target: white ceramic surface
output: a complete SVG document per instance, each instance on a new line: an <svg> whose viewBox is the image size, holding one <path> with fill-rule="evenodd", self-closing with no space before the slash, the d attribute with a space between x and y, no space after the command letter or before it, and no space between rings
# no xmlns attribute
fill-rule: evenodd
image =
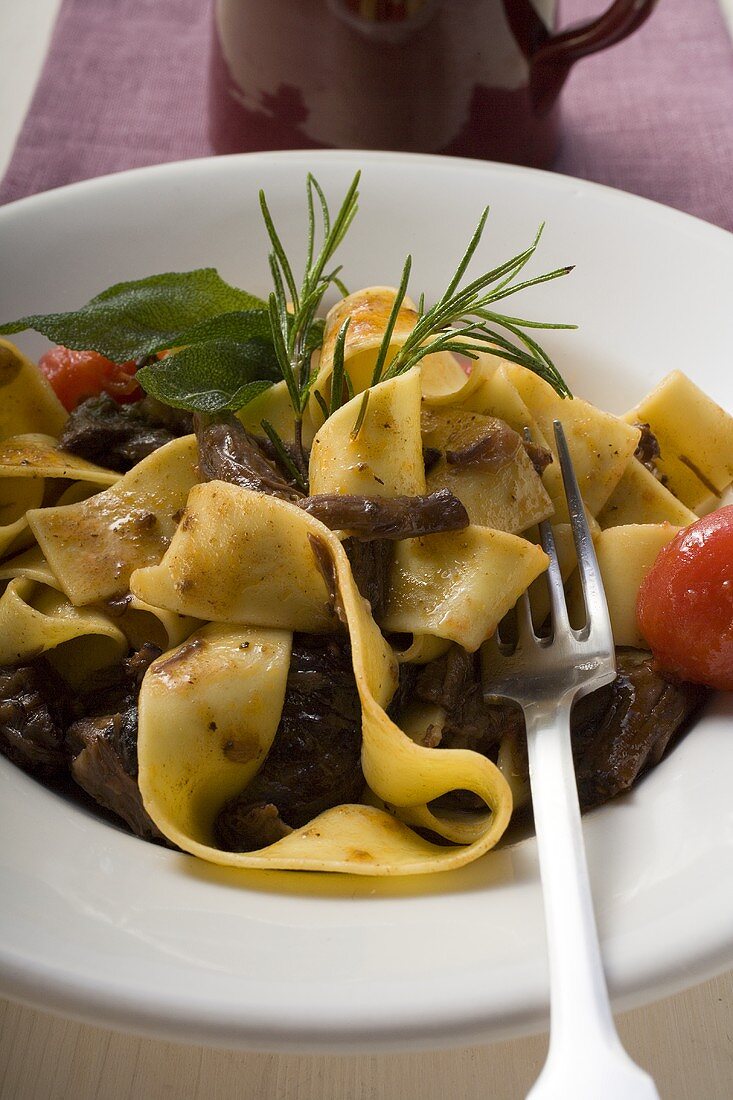
<svg viewBox="0 0 733 1100"><path fill-rule="evenodd" d="M237 874L144 844L70 805L0 759L0 993L97 1023L189 1040L271 1049L376 1049L471 1042L540 1028L546 1019L547 973L535 844L531 839L510 844L458 873L403 881L282 873ZM263 154L162 166L75 185L0 209L0 318L74 307L110 283L159 271L214 265L230 280L256 292L266 291L266 242L255 198L262 185L292 251L302 242L304 175L311 168L335 201L358 166L363 168L361 211L342 251L349 286L397 281L407 249L414 254L412 293L439 294L486 202L493 208L478 263L487 266L529 243L540 220L548 224L534 272L572 262L578 266L570 278L530 291L517 312L580 323L580 332L550 334L546 341L576 392L622 412L674 366L684 369L721 403L733 408L731 284L733 237L711 226L637 198L567 178L512 167L428 158L352 152ZM733 770L733 699L718 697L682 744L632 794L585 817L585 833L604 956L616 1007L631 1006L703 979L733 965L733 820L728 779ZM43 342L29 336L21 342L33 353Z"/></svg>

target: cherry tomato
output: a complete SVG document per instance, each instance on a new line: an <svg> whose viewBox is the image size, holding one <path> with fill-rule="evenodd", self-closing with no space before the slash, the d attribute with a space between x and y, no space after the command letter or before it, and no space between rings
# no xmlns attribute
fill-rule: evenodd
<svg viewBox="0 0 733 1100"><path fill-rule="evenodd" d="M38 365L67 411L71 411L85 399L105 392L121 403L127 403L137 400L141 395L141 391L135 380L136 367L134 362L116 364L95 351L76 351L57 345L41 357Z"/></svg>
<svg viewBox="0 0 733 1100"><path fill-rule="evenodd" d="M660 666L683 679L704 684L723 690L733 690L733 506L727 506L709 514L683 530L661 551L640 589L637 602L637 618L639 627Z"/></svg>

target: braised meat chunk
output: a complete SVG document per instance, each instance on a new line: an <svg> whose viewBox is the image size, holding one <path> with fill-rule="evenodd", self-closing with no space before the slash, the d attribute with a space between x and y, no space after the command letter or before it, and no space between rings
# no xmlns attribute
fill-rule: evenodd
<svg viewBox="0 0 733 1100"><path fill-rule="evenodd" d="M496 762L501 741L506 736L524 738L524 719L520 708L510 703L489 703L484 700L479 655L468 653L455 644L442 656L426 665L417 676L413 696L424 702L436 704L446 712L439 738L435 740L433 747L474 750ZM483 804L477 796L467 791L452 791L436 803L445 809L471 811L480 811Z"/></svg>
<svg viewBox="0 0 733 1100"><path fill-rule="evenodd" d="M69 775L100 805L122 818L136 835L151 840L164 840L144 809L137 782L137 691L146 667L160 652L155 646L146 646L113 670L106 670L87 685L85 693L73 699L49 663L41 657L26 666L0 669L0 750L14 763L46 780L60 780ZM97 710L119 703L120 709L114 714L99 715ZM69 725L70 717L84 713Z"/></svg>
<svg viewBox="0 0 733 1100"><path fill-rule="evenodd" d="M217 480L239 485L244 488L294 502L302 495L286 478L274 462L265 454L258 441L247 432L239 420L232 415L218 414L215 418L196 414L194 423L199 452L199 464L202 476L206 481Z"/></svg>
<svg viewBox="0 0 733 1100"><path fill-rule="evenodd" d="M370 497L347 494L321 494L307 497L298 502L299 506L332 530L347 530L360 540L379 539L402 539L464 529L469 523L468 515L462 502L448 489L442 489L427 495L389 497Z"/></svg>
<svg viewBox="0 0 733 1100"><path fill-rule="evenodd" d="M520 449L524 448L538 475L542 474L547 466L553 462L552 454L545 446L525 440L507 424L498 418L481 416L482 426L479 433L459 447L446 449L445 456L447 465L462 468L473 468L489 471L497 471L513 460ZM424 448L424 458L427 472L439 459L441 451L434 448Z"/></svg>
<svg viewBox="0 0 733 1100"><path fill-rule="evenodd" d="M617 678L613 683L581 699L573 710L571 725L573 748L581 809L589 809L630 788L642 773L660 762L671 741L683 731L689 720L710 694L706 688L665 678L656 668L651 653L621 648L617 653Z"/></svg>
<svg viewBox="0 0 733 1100"><path fill-rule="evenodd" d="M18 667L0 667L0 752L18 766L46 780L66 770L63 729L65 693L57 675L46 661L39 658L31 664Z"/></svg>
<svg viewBox="0 0 733 1100"><path fill-rule="evenodd" d="M254 851L264 848L288 835L294 830L282 820L278 808L273 803L263 802L251 804L244 795L240 795L231 800L224 806L217 819L215 827L217 842L225 851Z"/></svg>
<svg viewBox="0 0 733 1100"><path fill-rule="evenodd" d="M354 580L361 595L370 603L372 614L378 622L385 610L388 596L389 575L392 558L393 542L386 539L361 540L355 537L348 537L342 544L349 560Z"/></svg>
<svg viewBox="0 0 733 1100"><path fill-rule="evenodd" d="M145 810L137 781L137 708L133 707L125 713L102 717L87 717L73 723L67 732L67 746L72 755L70 770L73 778L96 802L122 819L134 834L146 840L165 840Z"/></svg>
<svg viewBox="0 0 733 1100"><path fill-rule="evenodd" d="M446 459L449 465L468 467L478 467L488 470L496 470L510 462L522 446L521 437L502 421L495 418L484 418L486 423L481 433L458 450L446 450Z"/></svg>
<svg viewBox="0 0 733 1100"><path fill-rule="evenodd" d="M122 819L136 835L149 840L165 840L144 809L137 781L138 693L145 671L162 651L151 643L147 643L117 666L96 674L84 685L76 703L77 719L69 725L65 735L65 747L70 763L70 773L75 782L99 804Z"/></svg>
<svg viewBox="0 0 733 1100"><path fill-rule="evenodd" d="M523 729L522 711L516 705L501 703L489 703L484 700L478 654L469 654L459 646L453 646L446 654L425 666L417 679L415 694L416 698L442 706L446 713L440 744L443 748L469 748L495 760L500 742L505 735Z"/></svg>
<svg viewBox="0 0 733 1100"><path fill-rule="evenodd" d="M229 851L249 851L265 846L292 829L301 827L327 808L360 800L364 782L360 762L361 740L361 712L347 639L340 636L295 635L284 705L275 739L262 768L243 792L225 804L218 817L215 828L220 845Z"/></svg>
<svg viewBox="0 0 733 1100"><path fill-rule="evenodd" d="M149 665L161 654L160 648L152 643L144 643L139 650L135 651L118 663L94 672L79 686L76 696L71 705L72 718L107 716L128 711L131 707L136 707L141 683Z"/></svg>
<svg viewBox="0 0 733 1100"><path fill-rule="evenodd" d="M192 429L190 414L169 415L178 410L171 410L150 398L128 405L120 405L107 394L103 393L98 396L85 400L70 414L59 439L59 447L63 450L122 473L126 472L152 452L180 435L189 433Z"/></svg>
<svg viewBox="0 0 733 1100"><path fill-rule="evenodd" d="M524 441L524 447L526 452L531 461L538 476L542 475L547 467L553 463L553 457L551 451L547 448L539 444L532 441Z"/></svg>

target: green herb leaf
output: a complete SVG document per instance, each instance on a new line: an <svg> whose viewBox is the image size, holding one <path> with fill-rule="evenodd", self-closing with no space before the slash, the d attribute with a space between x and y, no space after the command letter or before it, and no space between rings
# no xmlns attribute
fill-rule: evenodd
<svg viewBox="0 0 733 1100"><path fill-rule="evenodd" d="M337 335L334 352L331 385L331 400L329 409L326 416L332 415L341 405L344 386L344 371L345 343L346 337L351 318L347 318L341 326Z"/></svg>
<svg viewBox="0 0 733 1100"><path fill-rule="evenodd" d="M147 393L174 407L209 413L239 410L269 387L280 378L279 367L271 341L256 339L240 341L229 339L215 339L205 343L194 344L170 355L159 362L141 368L137 373L137 378Z"/></svg>
<svg viewBox="0 0 733 1100"><path fill-rule="evenodd" d="M224 340L242 343L254 340L272 345L272 335L268 308L241 311L234 311L220 314L202 321L192 327L181 332L178 336L176 346L181 347L197 344L207 343L213 340ZM154 348L151 353L171 348L172 344L168 343L162 346Z"/></svg>
<svg viewBox="0 0 733 1100"><path fill-rule="evenodd" d="M265 304L261 299L227 284L212 267L187 272L161 274L138 280L116 284L95 297L78 311L28 316L0 327L0 334L12 334L30 328L40 332L51 340L76 350L95 350L117 363L137 359L161 350L192 341L191 333L201 324L223 314L265 310Z"/></svg>

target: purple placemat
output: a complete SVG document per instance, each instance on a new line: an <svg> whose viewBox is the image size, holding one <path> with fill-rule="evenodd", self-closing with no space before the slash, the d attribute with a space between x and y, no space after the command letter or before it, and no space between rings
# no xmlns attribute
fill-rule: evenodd
<svg viewBox="0 0 733 1100"><path fill-rule="evenodd" d="M41 77L0 192L0 203L77 180L133 167L213 153L207 130L207 78L212 28L210 5L197 0L64 0ZM616 186L679 208L733 230L733 47L716 0L662 0L648 22L630 40L577 64L563 94L563 147L555 167L562 172ZM564 0L565 22L597 15L605 0Z"/></svg>

